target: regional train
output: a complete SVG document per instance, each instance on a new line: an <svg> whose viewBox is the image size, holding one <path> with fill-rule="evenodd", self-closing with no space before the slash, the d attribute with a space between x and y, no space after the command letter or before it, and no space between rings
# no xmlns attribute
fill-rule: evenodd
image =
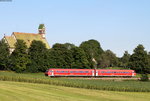
<svg viewBox="0 0 150 101"><path fill-rule="evenodd" d="M45 73L46 76L53 77L131 77L136 76L136 74L134 70L121 70L105 69L60 69L50 68L52 69L48 69Z"/></svg>

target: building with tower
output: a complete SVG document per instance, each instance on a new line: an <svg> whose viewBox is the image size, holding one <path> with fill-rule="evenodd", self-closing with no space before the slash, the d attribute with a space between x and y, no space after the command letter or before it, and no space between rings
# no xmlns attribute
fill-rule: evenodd
<svg viewBox="0 0 150 101"><path fill-rule="evenodd" d="M33 40L42 41L46 46L46 48L50 49L50 47L46 39L45 33L46 35L45 31L45 27L44 24L40 24L38 29L38 33L27 33L17 32L13 32L11 36L8 36L4 35L3 40L8 44L10 52L11 53L14 51L15 47L15 43L16 43L18 39L23 40L24 40L24 41L26 44L28 48L29 48Z"/></svg>

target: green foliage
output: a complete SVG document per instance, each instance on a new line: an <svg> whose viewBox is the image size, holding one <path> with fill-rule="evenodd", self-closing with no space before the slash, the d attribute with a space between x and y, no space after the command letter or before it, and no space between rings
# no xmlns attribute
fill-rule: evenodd
<svg viewBox="0 0 150 101"><path fill-rule="evenodd" d="M66 44L61 44L57 43L53 45L52 50L51 48L49 54L50 68L54 68L52 67L57 68L71 68L71 66L73 59L71 49L69 47L71 46L67 47Z"/></svg>
<svg viewBox="0 0 150 101"><path fill-rule="evenodd" d="M17 40L17 43L15 45L15 49L11 55L10 59L11 65L10 65L12 70L13 70L20 73L20 72L24 72L26 69L27 64L30 62L29 56L28 56L27 52L27 48L26 43L22 40Z"/></svg>
<svg viewBox="0 0 150 101"><path fill-rule="evenodd" d="M148 74L141 74L140 80L143 81L149 81L149 79Z"/></svg>
<svg viewBox="0 0 150 101"><path fill-rule="evenodd" d="M48 54L48 49L47 49L45 44L41 41L38 41L34 40L33 42L32 40L31 46L30 46L28 54L29 54L31 62L32 63L28 64L27 71L30 72L42 72L46 71L49 67L48 57L47 52Z"/></svg>
<svg viewBox="0 0 150 101"><path fill-rule="evenodd" d="M98 68L105 68L110 66L110 60L106 53L105 52L103 53L102 54L98 61Z"/></svg>
<svg viewBox="0 0 150 101"><path fill-rule="evenodd" d="M75 47L75 45L67 43L65 44L60 44L56 43L58 44L54 44L52 48L52 50L51 48L49 54L50 68L89 68L89 63L88 61L85 53L81 48Z"/></svg>
<svg viewBox="0 0 150 101"><path fill-rule="evenodd" d="M73 68L91 68L89 66L89 62L88 61L85 53L84 50L78 47L76 47L72 49L73 60L72 67Z"/></svg>
<svg viewBox="0 0 150 101"><path fill-rule="evenodd" d="M115 54L110 50L103 51L103 50L100 45L100 43L96 40L90 40L82 42L80 46L78 47L77 47L73 44L68 43L62 44L57 44L59 43L54 44L52 48L48 50L45 45L45 44L40 41L32 41L32 43L29 49L27 49L26 43L19 39L15 46L16 47L14 52L10 56L8 47L4 40L0 40L0 70L9 69L13 70L17 72L22 72L26 70L26 71L31 72L43 72L49 68L99 68L114 67L118 66L126 68L130 67L132 69L136 70L136 72L141 73L150 73L150 52L145 51L143 46L138 44L137 48L134 49L134 53L130 56L130 55L126 50L122 58L117 58Z"/></svg>
<svg viewBox="0 0 150 101"><path fill-rule="evenodd" d="M90 40L89 40L81 43L80 48L82 48L85 52L87 57L90 64L91 69L92 68L96 68L97 67L96 64L97 66L97 61L98 61L100 57L103 52L103 50L100 45L100 43L96 40L92 40L94 39ZM93 61L94 60L96 61Z"/></svg>
<svg viewBox="0 0 150 101"><path fill-rule="evenodd" d="M131 56L129 60L129 64L130 68L136 70L136 72L143 73L150 73L150 63L149 58L147 53L144 49L143 44L142 46L141 44L137 46L134 50L134 52Z"/></svg>
<svg viewBox="0 0 150 101"><path fill-rule="evenodd" d="M5 40L1 40L0 43L0 70L3 70L8 69L7 66L7 64L9 56L9 52L8 45L3 41Z"/></svg>
<svg viewBox="0 0 150 101"><path fill-rule="evenodd" d="M71 49L76 47L74 44L66 43L62 45L64 45L64 48L65 46L68 50L72 50Z"/></svg>
<svg viewBox="0 0 150 101"><path fill-rule="evenodd" d="M130 55L128 52L129 51L125 51L124 55L123 56L122 58L121 56L120 62L120 66L126 68L127 68L129 63Z"/></svg>
<svg viewBox="0 0 150 101"><path fill-rule="evenodd" d="M110 50L106 50L101 56L98 61L98 66L99 68L104 67L116 67L118 64L118 59L114 53Z"/></svg>

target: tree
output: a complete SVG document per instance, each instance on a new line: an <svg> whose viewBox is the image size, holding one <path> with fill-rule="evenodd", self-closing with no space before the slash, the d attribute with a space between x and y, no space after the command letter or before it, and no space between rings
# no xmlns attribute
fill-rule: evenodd
<svg viewBox="0 0 150 101"><path fill-rule="evenodd" d="M0 43L0 70L3 70L8 69L7 66L8 59L9 55L9 50L8 45L3 41L5 40L1 40Z"/></svg>
<svg viewBox="0 0 150 101"><path fill-rule="evenodd" d="M143 74L148 73L150 73L150 64L147 52L143 49L145 49L143 45L139 44L134 50L134 52L131 56L129 60L129 64L130 68L136 70L136 72L141 73L145 73Z"/></svg>
<svg viewBox="0 0 150 101"><path fill-rule="evenodd" d="M13 70L20 73L20 72L24 72L26 69L27 64L30 62L29 56L28 56L26 43L22 40L17 40L17 41L15 45L15 49L12 53L11 55L11 59L9 60L11 60L11 64L10 65L12 70Z"/></svg>
<svg viewBox="0 0 150 101"><path fill-rule="evenodd" d="M105 53L106 55L110 61L110 67L114 67L118 65L118 59L114 53L110 50L106 50Z"/></svg>
<svg viewBox="0 0 150 101"><path fill-rule="evenodd" d="M98 61L98 68L103 68L111 66L110 65L110 59L105 52L103 53L102 54Z"/></svg>
<svg viewBox="0 0 150 101"><path fill-rule="evenodd" d="M66 46L66 49L71 50L71 49L76 47L74 44L66 43L64 44L63 44L65 48Z"/></svg>
<svg viewBox="0 0 150 101"><path fill-rule="evenodd" d="M73 62L72 54L71 50L70 45L56 43L56 44L53 45L52 50L51 48L49 54L50 58L50 61L49 59L50 63L50 65L53 69L53 67L56 68L71 68L72 60Z"/></svg>
<svg viewBox="0 0 150 101"><path fill-rule="evenodd" d="M61 44L57 43L53 45L52 49L50 49L49 55L50 67L53 68L89 68L89 65L85 52L83 51L84 50L80 48L75 46L75 45L69 43Z"/></svg>
<svg viewBox="0 0 150 101"><path fill-rule="evenodd" d="M125 51L124 55L123 56L120 60L122 64L121 66L126 68L128 65L130 57L130 53L129 55L128 51Z"/></svg>
<svg viewBox="0 0 150 101"><path fill-rule="evenodd" d="M113 67L118 66L118 59L114 53L110 50L108 50L104 51L104 52L101 56L98 61L98 66L99 68L108 67Z"/></svg>
<svg viewBox="0 0 150 101"><path fill-rule="evenodd" d="M81 68L79 69L84 68L90 68L88 60L84 51L84 50L78 47L74 47L73 49L72 47L72 53L73 57L72 68Z"/></svg>
<svg viewBox="0 0 150 101"><path fill-rule="evenodd" d="M100 43L96 40L92 40L94 39L90 40L89 40L81 43L80 48L82 48L85 52L87 57L90 64L91 69L92 68L96 68L97 67L96 64L97 66L97 61L98 61L100 57L103 52L103 50L100 45Z"/></svg>
<svg viewBox="0 0 150 101"><path fill-rule="evenodd" d="M30 57L31 63L29 64L28 65L27 71L30 72L44 72L49 68L48 55L47 56L48 52L48 49L47 49L45 44L41 41L38 41L34 40L34 42L33 40L29 49L29 52L28 53Z"/></svg>

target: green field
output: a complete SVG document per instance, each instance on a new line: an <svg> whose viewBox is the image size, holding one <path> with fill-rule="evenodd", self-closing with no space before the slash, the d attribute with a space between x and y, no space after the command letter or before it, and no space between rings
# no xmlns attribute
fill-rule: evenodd
<svg viewBox="0 0 150 101"><path fill-rule="evenodd" d="M66 87L50 85L42 84L25 83L19 82L1 81L0 82L0 101L150 101L150 93L138 92L125 92L109 91L93 90L77 88Z"/></svg>
<svg viewBox="0 0 150 101"><path fill-rule="evenodd" d="M86 79L68 78L55 78L45 77L43 73L26 73L20 74L12 72L2 71L4 72L0 72L0 80L3 81L12 81L21 82L36 83L52 85L63 86L68 87L81 88L92 89L101 90L114 91L131 92L150 92L150 82L143 82L136 80L126 80L128 81L120 80L98 80L92 79L90 80Z"/></svg>

